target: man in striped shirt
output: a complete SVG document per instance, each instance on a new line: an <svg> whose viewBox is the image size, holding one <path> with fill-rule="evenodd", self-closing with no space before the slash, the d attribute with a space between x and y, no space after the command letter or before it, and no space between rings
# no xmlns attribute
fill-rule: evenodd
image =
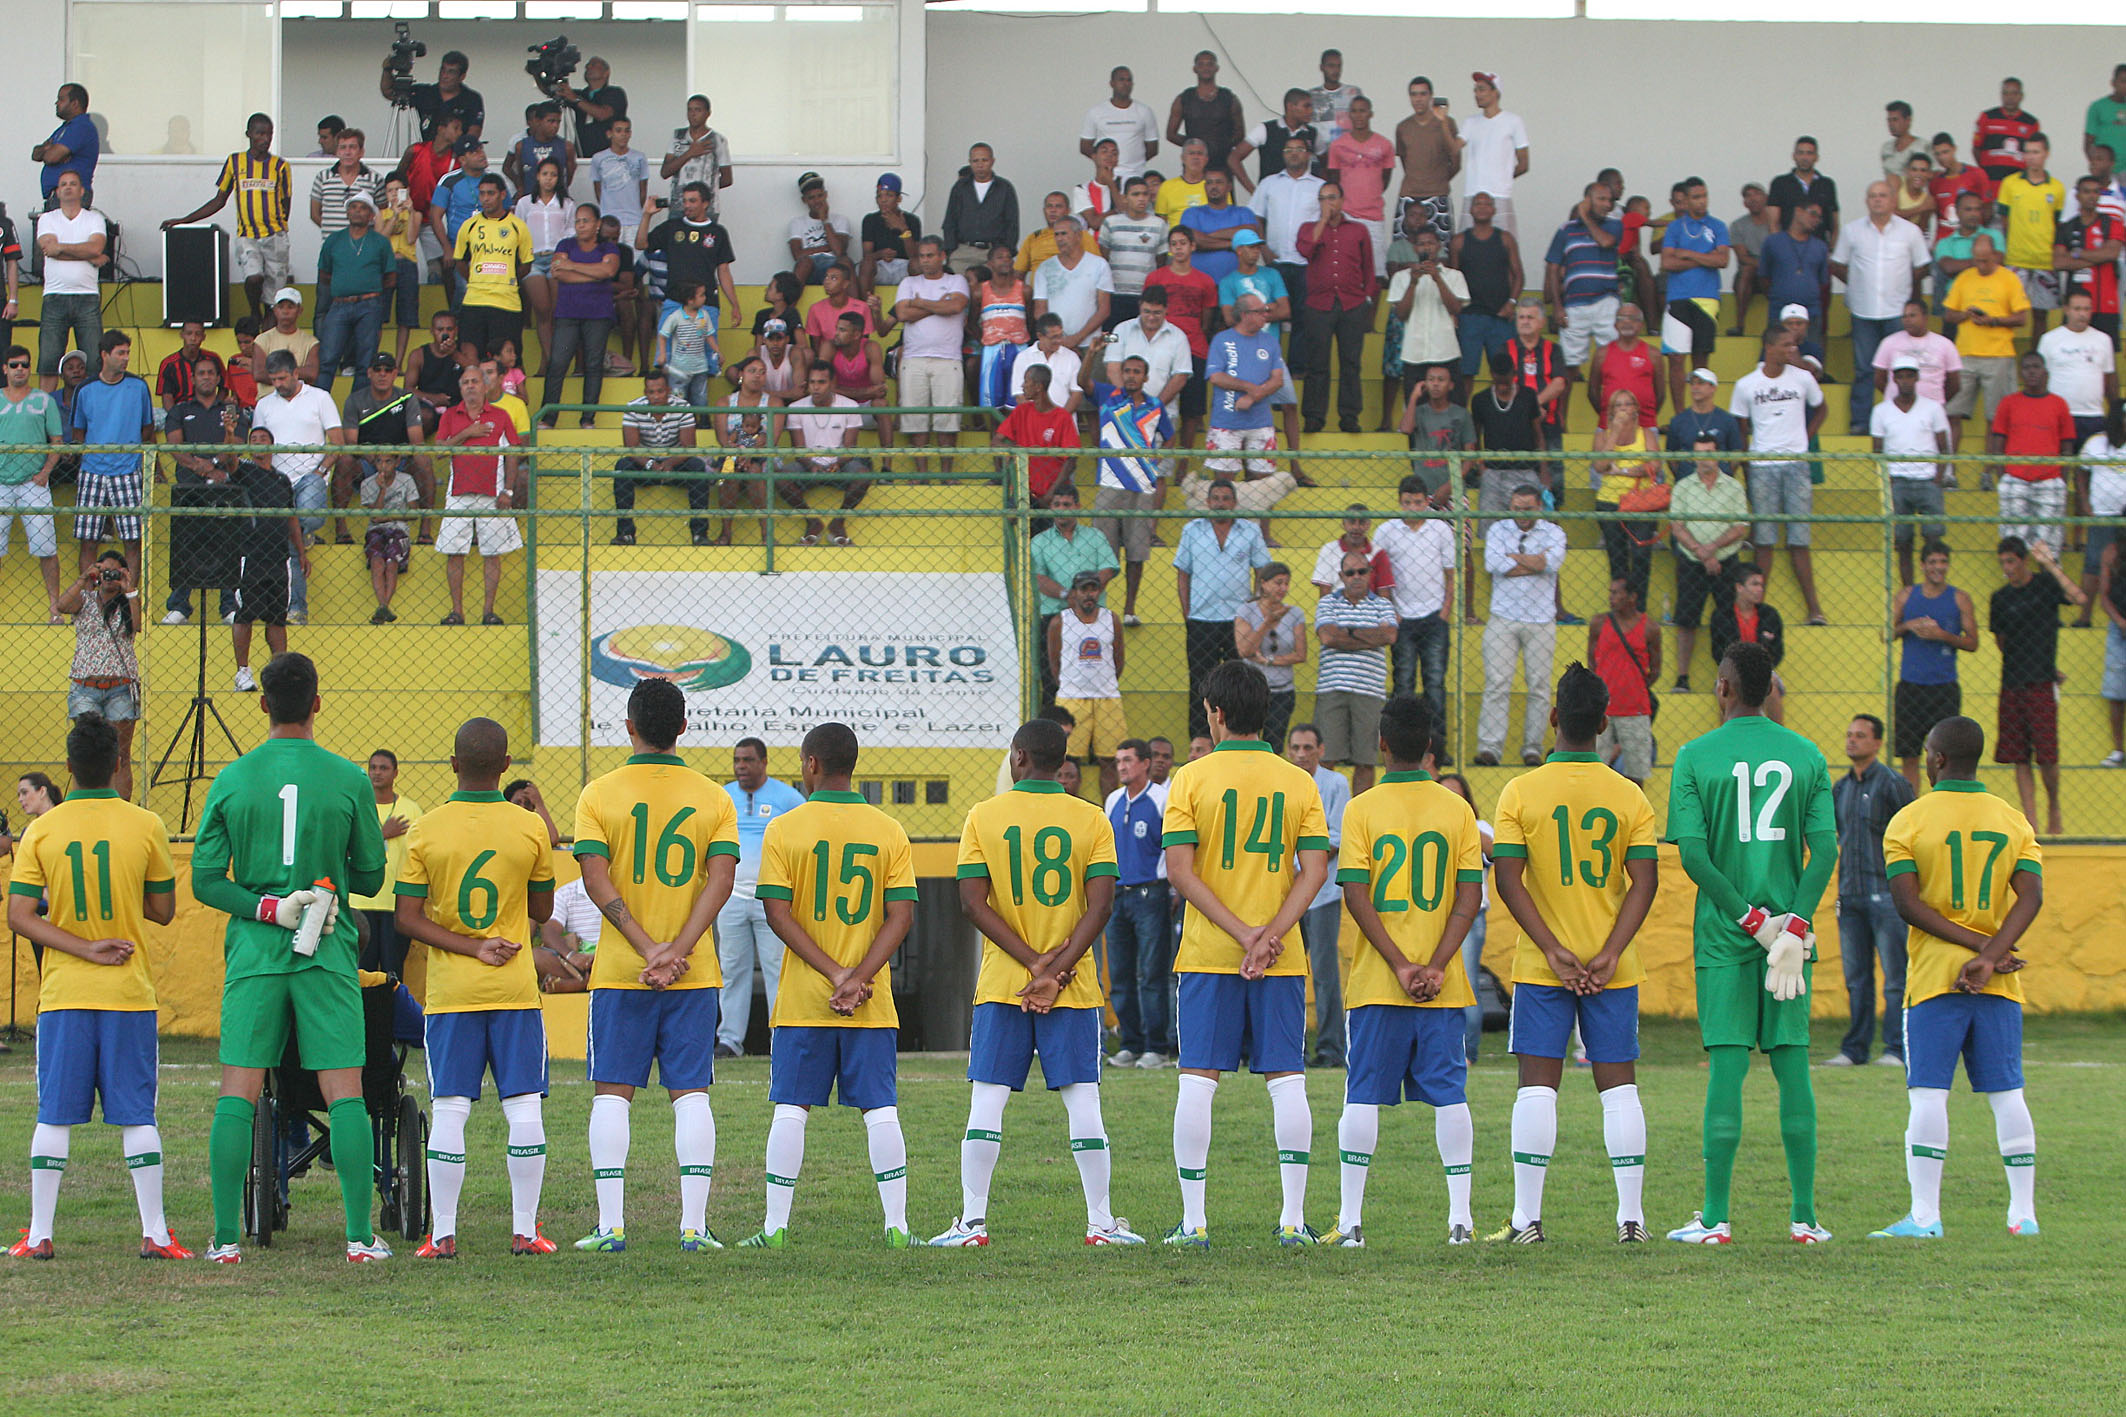
<svg viewBox="0 0 2126 1417"><path fill-rule="evenodd" d="M288 224L291 202L291 176L288 164L270 151L274 135L274 121L263 113L255 113L246 121L247 149L229 156L220 172L215 196L189 214L162 222L162 230L206 220L227 205L233 194L237 202L238 229L233 262L241 275L253 315L265 319L265 291L293 284L289 256Z"/></svg>
<svg viewBox="0 0 2126 1417"><path fill-rule="evenodd" d="M1347 551L1342 558L1339 591L1321 598L1316 607L1316 633L1322 649L1316 684L1316 719L1319 723L1323 765L1331 767L1352 766L1352 794L1362 793L1373 785L1378 753L1380 715L1385 702L1388 671L1387 646L1396 640L1400 624L1394 604L1372 589L1372 559L1362 551Z"/></svg>
<svg viewBox="0 0 2126 1417"><path fill-rule="evenodd" d="M1583 199L1553 237L1546 255L1545 295L1560 330L1559 344L1567 365L1576 372L1590 356L1616 339L1615 321L1619 305L1617 259L1623 224L1611 215L1617 195L1599 181L1586 187Z"/></svg>
<svg viewBox="0 0 2126 1417"><path fill-rule="evenodd" d="M613 485L613 503L620 514L612 541L614 545L635 545L636 525L630 516L638 487L663 483L685 486L690 509L699 514L689 520L693 545L707 545L709 537L707 511L711 486L703 459L691 454L698 440L695 418L674 400L669 380L661 369L653 369L644 377L644 394L630 402L622 417L622 441L631 454L618 460Z"/></svg>
<svg viewBox="0 0 2126 1417"><path fill-rule="evenodd" d="M1096 512L1158 511L1165 499L1165 461L1131 454L1169 445L1174 429L1165 407L1144 391L1150 363L1141 355L1130 354L1118 365L1120 388L1090 379L1091 361L1087 361L1087 381L1099 411L1099 445L1118 454L1100 458L1094 507ZM1125 518L1110 515L1097 518L1096 525L1115 552L1124 556L1125 602L1122 620L1125 627L1139 624L1135 609L1140 580L1152 541L1153 525L1151 518Z"/></svg>

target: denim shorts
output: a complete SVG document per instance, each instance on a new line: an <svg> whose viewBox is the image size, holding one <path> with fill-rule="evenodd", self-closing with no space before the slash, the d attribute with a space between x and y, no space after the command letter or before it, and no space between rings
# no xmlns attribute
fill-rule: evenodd
<svg viewBox="0 0 2126 1417"><path fill-rule="evenodd" d="M128 683L107 687L98 687L75 682L70 685L67 697L67 716L71 720L90 712L100 713L106 720L114 723L135 720L139 717L137 685Z"/></svg>

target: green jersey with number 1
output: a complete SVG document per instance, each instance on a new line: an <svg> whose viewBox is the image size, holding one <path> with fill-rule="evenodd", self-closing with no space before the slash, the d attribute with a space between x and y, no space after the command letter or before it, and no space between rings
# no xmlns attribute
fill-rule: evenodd
<svg viewBox="0 0 2126 1417"><path fill-rule="evenodd" d="M1806 863L1805 837L1836 832L1825 754L1810 741L1761 715L1738 716L1680 748L1672 771L1666 833L1671 841L1702 840L1713 864L1748 903L1778 914L1790 909ZM1762 958L1763 950L1701 890L1698 894L1695 918L1695 963L1700 966L1735 964Z"/></svg>

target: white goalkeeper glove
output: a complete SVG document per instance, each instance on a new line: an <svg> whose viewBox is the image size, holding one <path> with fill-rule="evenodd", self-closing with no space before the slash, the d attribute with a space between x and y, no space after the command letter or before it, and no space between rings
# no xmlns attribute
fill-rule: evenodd
<svg viewBox="0 0 2126 1417"><path fill-rule="evenodd" d="M1774 920L1775 938L1767 948L1766 990L1783 1003L1801 996L1805 991L1807 961L1814 948L1815 938L1806 918L1789 913Z"/></svg>
<svg viewBox="0 0 2126 1417"><path fill-rule="evenodd" d="M1761 947L1769 951L1775 941L1781 917L1775 916L1761 907L1751 906L1743 917L1736 922Z"/></svg>
<svg viewBox="0 0 2126 1417"><path fill-rule="evenodd" d="M336 923L340 909L337 894L307 887L283 897L262 896L256 914L256 920L265 923L272 923L292 931L300 927L305 912L321 898L330 903L323 931L329 934Z"/></svg>

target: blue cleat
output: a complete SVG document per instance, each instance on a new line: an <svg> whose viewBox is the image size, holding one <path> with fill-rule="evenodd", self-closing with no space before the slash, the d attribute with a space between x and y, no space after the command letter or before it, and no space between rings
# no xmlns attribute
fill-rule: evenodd
<svg viewBox="0 0 2126 1417"><path fill-rule="evenodd" d="M2008 1233L2014 1238L2037 1238L2040 1234L2040 1228L2034 1217L2009 1222Z"/></svg>
<svg viewBox="0 0 2126 1417"><path fill-rule="evenodd" d="M1870 1233L1869 1239L1888 1238L1933 1239L1942 1237L1944 1232L1939 1221L1925 1225L1918 1224L1909 1214L1896 1222Z"/></svg>

